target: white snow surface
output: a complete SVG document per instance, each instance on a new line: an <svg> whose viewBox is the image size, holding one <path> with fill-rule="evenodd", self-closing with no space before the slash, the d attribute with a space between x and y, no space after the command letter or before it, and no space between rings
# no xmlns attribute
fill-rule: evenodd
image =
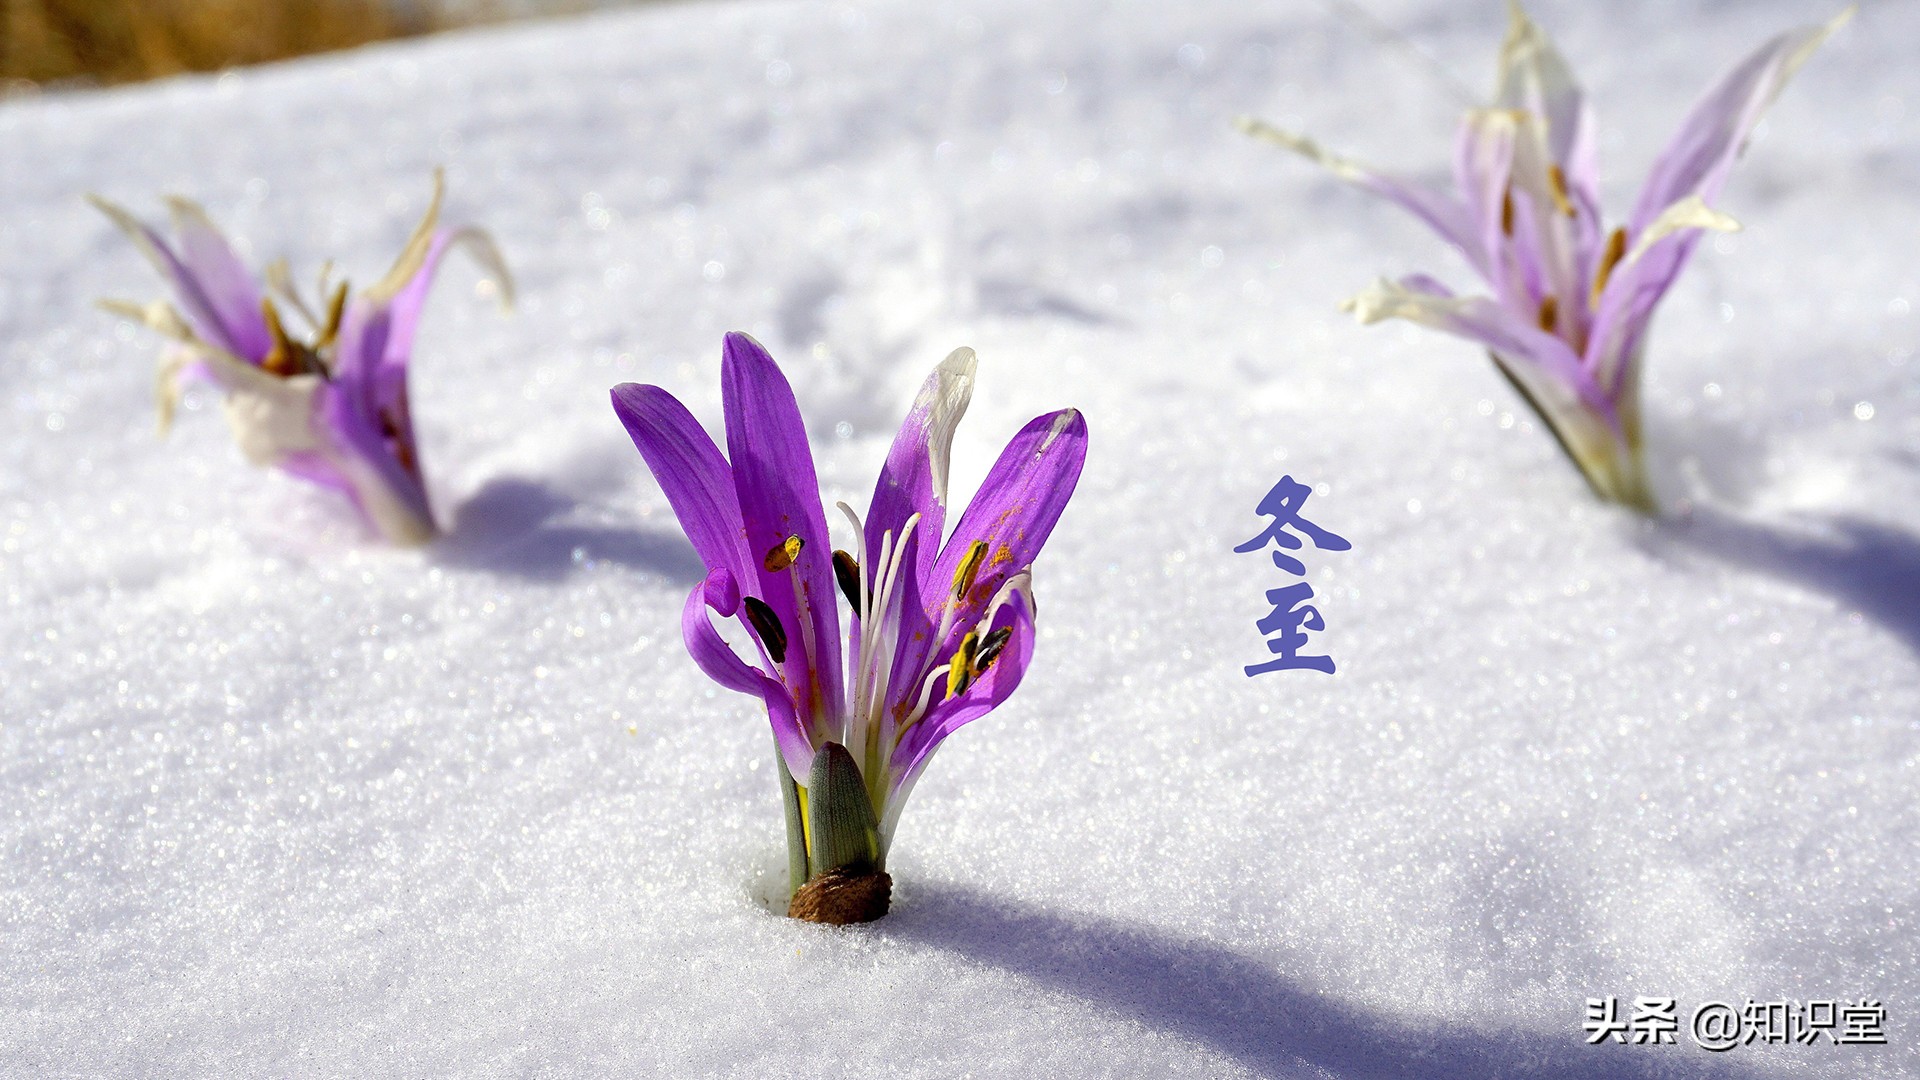
<svg viewBox="0 0 1920 1080"><path fill-rule="evenodd" d="M1920 315L1919 4L1871 3L1787 88L1720 201L1748 230L1709 240L1658 318L1646 389L1657 484L1675 514L1655 525L1599 504L1476 348L1413 326L1357 327L1334 306L1377 274L1426 269L1467 287L1467 267L1398 211L1229 127L1252 112L1384 165L1442 179L1461 102L1439 70L1486 87L1506 15L1494 1L1372 0L1435 64L1317 3L691 3L466 33L242 72L0 105L0 1073L9 1076L434 1076L1873 1077L1920 1075L1916 767L1920 760ZM896 909L867 928L805 926L772 912L785 864L770 737L758 703L706 681L680 645L677 615L701 568L606 401L617 381L664 384L718 432L720 337L748 329L781 359L809 420L826 497L864 506L894 428L928 369L959 344L979 350L979 390L954 447L956 497L971 491L1020 422L1066 404L1087 414L1092 448L1078 494L1035 569L1041 628L1035 665L1010 703L951 739L911 798L891 857ZM159 442L152 417L153 338L90 307L98 296L158 297L153 273L80 195L92 189L157 218L166 192L199 198L257 262L286 254L303 277L331 257L359 283L382 272L424 207L433 166L447 166L450 219L488 227L518 275L522 303L503 318L470 263L449 263L418 341L413 400L444 540L416 552L382 549L325 493L242 462L207 394ZM1535 4L1597 102L1606 199L1616 215L1696 92L1772 33L1833 14L1820 3ZM1888 1046L1585 1046L1586 998L1707 1000L1879 999ZM1353 548L1305 554L1338 672L1241 673L1262 658L1263 591L1296 580L1235 546L1261 529L1254 504L1284 474L1317 486L1306 513Z"/></svg>

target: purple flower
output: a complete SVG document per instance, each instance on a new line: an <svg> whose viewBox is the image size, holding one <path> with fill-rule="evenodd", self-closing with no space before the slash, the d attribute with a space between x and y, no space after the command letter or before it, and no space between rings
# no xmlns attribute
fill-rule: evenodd
<svg viewBox="0 0 1920 1080"><path fill-rule="evenodd" d="M709 572L687 601L681 629L694 660L717 683L762 698L771 720L787 799L794 885L855 862L881 872L902 806L935 750L952 732L1000 705L1022 680L1035 647L1031 566L1070 498L1084 462L1087 426L1077 409L1038 416L1014 436L948 535L948 461L954 431L969 402L976 368L973 351L959 348L931 373L892 445L864 521L843 502L838 507L851 524L851 551L833 549L802 419L787 380L766 351L752 337L735 332L726 336L722 369L726 457L680 402L660 387L624 383L612 391L613 404ZM710 615L737 621L755 661L744 659L725 641ZM859 797L830 807L821 785L841 785ZM853 840L836 834L835 815L853 823ZM848 604L843 643L839 601Z"/></svg>
<svg viewBox="0 0 1920 1080"><path fill-rule="evenodd" d="M432 204L391 270L373 286L353 295L343 281L329 290L324 269L318 284L320 303L311 306L295 292L283 261L267 268L265 289L198 206L181 198L168 199L175 235L173 243L117 205L95 196L90 199L133 239L173 292L174 304L107 301L102 306L159 330L173 342L160 359L158 394L161 430L167 430L185 384L198 380L221 388L228 423L249 461L274 466L346 496L370 526L394 544L422 543L436 535L411 419L406 370L421 311L437 267L449 247L461 242L498 282L504 300L511 301L511 281L491 240L476 228L437 228L444 181L436 171ZM304 339L290 335L275 297L308 328Z"/></svg>
<svg viewBox="0 0 1920 1080"><path fill-rule="evenodd" d="M1642 356L1653 311L1688 259L1703 229L1737 230L1734 220L1710 207L1761 115L1792 75L1851 14L1777 36L1736 66L1698 101L1656 163L1626 224L1608 230L1600 219L1593 117L1562 56L1514 2L1492 107L1469 112L1460 128L1454 161L1455 195L1392 177L1326 152L1311 140L1247 118L1238 122L1243 131L1300 153L1410 211L1460 252L1491 287L1494 296L1458 296L1426 274L1378 282L1343 305L1367 323L1397 316L1477 341L1548 425L1599 495L1651 514L1656 509L1643 466L1639 390Z"/></svg>

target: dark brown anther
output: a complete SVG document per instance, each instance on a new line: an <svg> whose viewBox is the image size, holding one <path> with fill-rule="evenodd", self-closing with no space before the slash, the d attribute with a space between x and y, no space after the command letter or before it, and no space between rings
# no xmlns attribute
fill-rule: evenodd
<svg viewBox="0 0 1920 1080"><path fill-rule="evenodd" d="M1012 637L1012 627L1003 626L988 633L983 639L974 659L972 667L976 675L984 673Z"/></svg>
<svg viewBox="0 0 1920 1080"><path fill-rule="evenodd" d="M776 612L763 601L754 596L742 596L742 606L748 621L775 664L783 663L787 644L787 635Z"/></svg>
<svg viewBox="0 0 1920 1080"><path fill-rule="evenodd" d="M1623 258L1626 250L1627 235L1624 228L1616 227L1609 236L1608 241L1594 278L1591 295L1592 305L1596 306L1612 272Z"/></svg>
<svg viewBox="0 0 1920 1080"><path fill-rule="evenodd" d="M1557 298L1550 294L1542 299L1537 315L1537 319L1540 329L1550 334L1555 332L1557 321Z"/></svg>
<svg viewBox="0 0 1920 1080"><path fill-rule="evenodd" d="M1501 212L1501 229L1503 234L1511 236L1514 230L1515 210L1510 187L1503 197Z"/></svg>
<svg viewBox="0 0 1920 1080"><path fill-rule="evenodd" d="M834 571L838 585L855 615L859 615L863 606L859 563L851 554L843 550L835 550L833 554Z"/></svg>
<svg viewBox="0 0 1920 1080"><path fill-rule="evenodd" d="M888 913L891 896L891 878L885 871L852 872L843 869L826 872L815 876L794 892L788 910L789 917L806 921L834 925L847 925L874 921Z"/></svg>
<svg viewBox="0 0 1920 1080"><path fill-rule="evenodd" d="M798 535L790 535L767 552L763 558L763 566L769 572L778 572L789 568L797 558L805 543Z"/></svg>
<svg viewBox="0 0 1920 1080"><path fill-rule="evenodd" d="M1564 172L1558 164L1554 164L1549 167L1549 181L1550 191L1557 210L1569 218L1575 216L1575 211L1569 196L1569 191Z"/></svg>

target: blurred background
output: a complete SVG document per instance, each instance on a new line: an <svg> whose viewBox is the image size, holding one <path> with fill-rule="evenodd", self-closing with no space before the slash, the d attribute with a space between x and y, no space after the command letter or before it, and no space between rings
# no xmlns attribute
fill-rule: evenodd
<svg viewBox="0 0 1920 1080"><path fill-rule="evenodd" d="M485 22L570 13L650 0L0 0L0 90L10 94L138 81L192 71L209 71L321 52Z"/></svg>

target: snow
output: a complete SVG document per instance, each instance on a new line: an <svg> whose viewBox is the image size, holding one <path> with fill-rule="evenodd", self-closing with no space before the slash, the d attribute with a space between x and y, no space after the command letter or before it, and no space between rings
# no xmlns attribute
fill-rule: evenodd
<svg viewBox="0 0 1920 1080"><path fill-rule="evenodd" d="M1748 229L1708 243L1657 321L1646 392L1658 485L1677 517L1655 526L1600 505L1473 347L1411 326L1356 327L1334 305L1377 275L1425 268L1466 286L1466 268L1395 210L1229 128L1252 112L1384 165L1440 176L1460 103L1432 66L1320 4L692 3L465 33L256 70L0 105L0 853L0 1073L11 1076L681 1076L1874 1077L1919 1075L1920 385L1914 368L1920 6L1873 3L1786 90L1721 201ZM968 492L1021 421L1068 404L1087 414L1093 446L1079 494L1035 571L1042 630L1034 669L1012 702L951 740L907 806L892 856L895 913L864 929L802 926L770 912L785 862L771 744L758 706L705 681L679 644L677 614L700 569L605 398L620 380L665 384L717 431L720 334L756 333L786 365L814 433L825 494L861 506L913 388L956 345L979 350L979 390L954 446L956 494ZM257 262L285 254L305 276L329 256L360 283L383 271L446 164L450 217L490 228L517 274L522 303L503 319L466 263L445 273L415 352L415 411L446 540L418 552L382 549L321 493L242 463L207 396L155 441L150 339L89 307L97 296L156 297L152 273L79 195L92 189L149 214L166 191L199 198ZM1695 92L1766 36L1832 12L1794 1L1590 4L1534 5L1597 99L1608 204L1617 213ZM1889 1046L1584 1046L1586 998L1729 1000L1879 999ZM1263 591L1296 580L1232 546L1260 530L1254 504L1284 474L1317 486L1306 514L1354 546L1305 556L1338 673L1241 674L1262 658ZM1367 8L1473 87L1487 83L1505 16L1500 5L1378 0Z"/></svg>

